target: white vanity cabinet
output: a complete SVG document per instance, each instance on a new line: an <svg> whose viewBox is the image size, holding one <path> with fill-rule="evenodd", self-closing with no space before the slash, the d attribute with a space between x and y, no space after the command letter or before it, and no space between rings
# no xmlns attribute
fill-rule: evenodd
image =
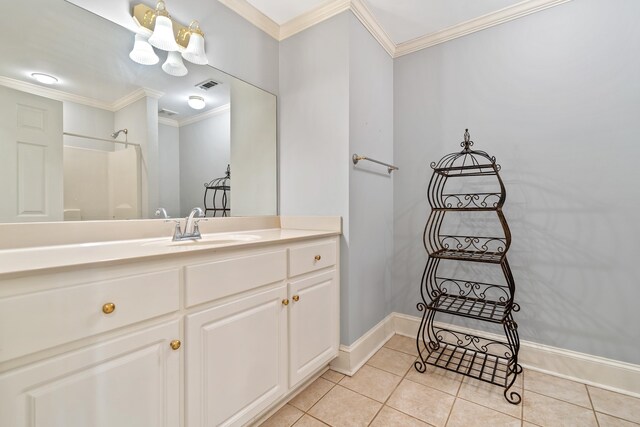
<svg viewBox="0 0 640 427"><path fill-rule="evenodd" d="M280 248L252 251L185 267L185 293L187 305L214 303L210 308L193 310L186 317L186 413L188 426L241 426L267 408L287 391L287 308L283 303L287 296L285 283L287 267L286 248Z"/></svg>
<svg viewBox="0 0 640 427"><path fill-rule="evenodd" d="M282 301L286 296L285 286L280 286L274 289L243 298L187 316L186 327L187 351L186 406L188 426L241 426L267 408L287 391L287 313Z"/></svg>
<svg viewBox="0 0 640 427"><path fill-rule="evenodd" d="M187 426L192 427L219 426L243 426L277 401L289 391L323 367L338 354L339 336L339 298L336 272L337 240L334 238L272 250L252 252L238 256L185 267L186 300L188 305L214 301L214 305L210 308L190 312L186 317L186 400ZM246 292L235 298L233 293L254 288L253 292Z"/></svg>
<svg viewBox="0 0 640 427"><path fill-rule="evenodd" d="M175 427L243 426L251 423L328 364L338 354L339 332L338 238L333 236L190 253L126 262L0 276L0 424L14 427Z"/></svg>
<svg viewBox="0 0 640 427"><path fill-rule="evenodd" d="M289 250L289 271L295 274L289 278L288 289L289 309L289 386L294 387L319 368L325 365L338 355L339 335L339 300L336 264L337 248L335 239L318 243L306 244L293 247Z"/></svg>
<svg viewBox="0 0 640 427"><path fill-rule="evenodd" d="M46 359L0 375L0 425L16 427L134 427L177 426L180 422L180 383L179 379L180 352L171 348L171 337L179 337L179 322L173 321L84 348Z"/></svg>
<svg viewBox="0 0 640 427"><path fill-rule="evenodd" d="M0 362L15 361L25 357L34 361L14 369L0 369L0 424L15 427L158 426L175 426L180 424L180 321L167 319L167 315L179 311L179 270L175 269L140 272L135 269L127 271L115 269L100 272L47 274L29 276L0 281L1 291L7 294L0 297ZM140 327L140 323L156 317L164 317L164 321ZM106 332L111 334L102 340L96 336ZM77 344L82 339L90 341L82 347ZM46 354L38 358L37 351L42 351ZM112 332L127 327L123 333Z"/></svg>

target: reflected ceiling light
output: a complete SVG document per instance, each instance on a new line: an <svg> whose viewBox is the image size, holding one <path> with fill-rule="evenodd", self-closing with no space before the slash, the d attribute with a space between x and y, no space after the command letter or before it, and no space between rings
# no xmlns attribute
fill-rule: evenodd
<svg viewBox="0 0 640 427"><path fill-rule="evenodd" d="M136 33L135 38L134 46L129 55L130 59L137 63L144 65L153 65L159 62L159 58L154 51L152 46L148 43L148 39L144 36Z"/></svg>
<svg viewBox="0 0 640 427"><path fill-rule="evenodd" d="M183 62L182 58L178 52L174 51L168 53L167 59L161 68L168 74L173 76L180 77L186 75L188 71Z"/></svg>
<svg viewBox="0 0 640 427"><path fill-rule="evenodd" d="M47 74L41 73L32 73L31 76L33 78L39 82L44 84L51 85L57 83L59 80L55 77Z"/></svg>
<svg viewBox="0 0 640 427"><path fill-rule="evenodd" d="M192 108L197 110L201 110L202 109L206 106L204 98L203 98L199 96L190 96L188 100L188 105Z"/></svg>
<svg viewBox="0 0 640 427"><path fill-rule="evenodd" d="M167 60L162 67L165 72L175 76L182 76L188 73L181 59L176 59L172 52L177 52L185 59L195 64L203 65L209 63L204 48L204 35L200 28L198 21L192 21L188 28L173 20L167 11L163 0L158 0L155 10L141 3L133 7L133 19L140 27L134 43L134 47L130 54L131 60L144 65L151 65L157 63L157 56L153 50L153 47L169 52ZM151 62L155 57L155 62ZM144 36L148 37L147 41Z"/></svg>

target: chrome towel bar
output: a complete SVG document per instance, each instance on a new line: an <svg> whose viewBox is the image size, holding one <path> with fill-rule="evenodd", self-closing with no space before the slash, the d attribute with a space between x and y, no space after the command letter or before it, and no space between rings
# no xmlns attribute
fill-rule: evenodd
<svg viewBox="0 0 640 427"><path fill-rule="evenodd" d="M358 165L356 164L361 160L365 160L373 162L387 167L388 173L391 174L391 172L395 170L399 170L399 168L393 165L389 164L364 156L358 156L357 154L353 154L352 159L354 165Z"/></svg>

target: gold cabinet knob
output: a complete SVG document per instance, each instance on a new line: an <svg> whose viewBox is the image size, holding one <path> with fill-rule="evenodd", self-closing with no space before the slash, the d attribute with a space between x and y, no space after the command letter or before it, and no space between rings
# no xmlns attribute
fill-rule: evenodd
<svg viewBox="0 0 640 427"><path fill-rule="evenodd" d="M283 299L282 302L283 305L287 306L289 304L289 300L287 299Z"/></svg>
<svg viewBox="0 0 640 427"><path fill-rule="evenodd" d="M179 340L174 340L170 342L170 345L171 349L176 350L178 350L181 346L181 341Z"/></svg>
<svg viewBox="0 0 640 427"><path fill-rule="evenodd" d="M110 314L114 312L116 307L114 303L108 302L110 303L105 303L102 307L102 309L103 313L108 314Z"/></svg>
<svg viewBox="0 0 640 427"><path fill-rule="evenodd" d="M315 261L320 261L321 259L321 255L317 255L314 257Z"/></svg>
<svg viewBox="0 0 640 427"><path fill-rule="evenodd" d="M300 298L299 295L295 295L291 298L296 302L299 301Z"/></svg>

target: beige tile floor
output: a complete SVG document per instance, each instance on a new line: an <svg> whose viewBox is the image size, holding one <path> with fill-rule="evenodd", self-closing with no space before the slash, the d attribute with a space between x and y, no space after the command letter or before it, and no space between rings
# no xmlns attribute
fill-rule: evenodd
<svg viewBox="0 0 640 427"><path fill-rule="evenodd" d="M410 427L507 426L530 427L538 426L615 427L640 426L640 399L525 369L514 387L523 397L521 405L511 405L504 399L503 390L499 387L430 366L423 375L412 368L417 356L414 339L395 335L351 378L330 370L326 372L261 425L261 427L304 427L329 426L340 427L361 426L384 427Z"/></svg>

